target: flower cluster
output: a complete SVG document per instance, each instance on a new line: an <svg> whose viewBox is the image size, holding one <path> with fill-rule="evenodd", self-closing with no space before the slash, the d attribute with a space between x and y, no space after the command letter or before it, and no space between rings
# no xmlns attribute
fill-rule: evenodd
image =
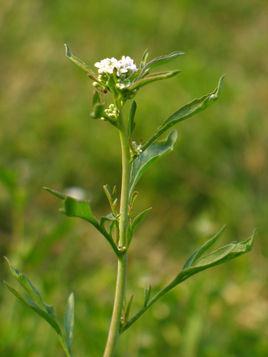
<svg viewBox="0 0 268 357"><path fill-rule="evenodd" d="M123 57L119 60L113 57L111 58L107 58L95 63L95 67L98 68L98 72L100 75L105 74L111 74L115 72L117 76L117 77L121 77L123 75L129 75L136 72L138 70L136 65L133 60L133 59L128 56L121 56Z"/></svg>

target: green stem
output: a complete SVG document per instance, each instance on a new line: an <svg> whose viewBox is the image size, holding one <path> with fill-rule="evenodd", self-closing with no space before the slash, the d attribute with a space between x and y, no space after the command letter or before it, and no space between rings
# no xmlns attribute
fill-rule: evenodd
<svg viewBox="0 0 268 357"><path fill-rule="evenodd" d="M123 304L125 295L127 263L127 251L118 257L117 276L113 309L111 321L108 336L103 357L110 357L114 355L115 350L120 332L120 322L122 314ZM121 192L120 207L119 230L119 249L123 252L127 245L128 214L129 192L130 156L127 132L121 117L120 120L120 129L119 133L120 137L122 158L122 173Z"/></svg>

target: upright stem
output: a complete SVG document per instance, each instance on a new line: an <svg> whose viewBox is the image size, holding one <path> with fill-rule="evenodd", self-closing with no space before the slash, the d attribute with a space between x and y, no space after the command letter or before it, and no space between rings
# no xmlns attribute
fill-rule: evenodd
<svg viewBox="0 0 268 357"><path fill-rule="evenodd" d="M124 252L127 242L128 217L129 189L130 159L128 139L126 130L121 117L121 125L119 133L120 137L122 158L122 173L121 192L120 207L119 230L119 248L123 253L118 258L117 276L115 292L113 311L108 336L103 357L110 357L114 355L115 349L119 335L120 325L120 321L122 314L123 305L125 294L127 263L127 251Z"/></svg>

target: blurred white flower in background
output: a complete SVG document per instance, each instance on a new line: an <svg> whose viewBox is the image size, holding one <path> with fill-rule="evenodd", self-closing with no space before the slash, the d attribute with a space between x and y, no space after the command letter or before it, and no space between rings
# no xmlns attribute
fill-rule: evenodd
<svg viewBox="0 0 268 357"><path fill-rule="evenodd" d="M79 187L70 187L66 189L65 192L66 195L76 199L78 200L82 200L86 199L86 191Z"/></svg>

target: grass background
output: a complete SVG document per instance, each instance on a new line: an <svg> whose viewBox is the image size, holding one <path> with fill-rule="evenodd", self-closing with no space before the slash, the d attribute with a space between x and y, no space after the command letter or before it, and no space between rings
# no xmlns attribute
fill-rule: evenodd
<svg viewBox="0 0 268 357"><path fill-rule="evenodd" d="M198 275L172 292L153 308L122 337L118 356L178 356L187 357L268 356L267 247L268 209L267 190L267 129L268 66L267 33L268 3L260 0L231 1L151 0L124 1L120 0L81 1L2 0L0 17L1 119L0 144L0 240L1 256L6 255L36 282L48 302L53 304L61 316L69 292L74 291L76 297L75 356L100 356L104 345L112 307L115 269L115 260L106 244L95 231L82 222L67 219L57 212L57 202L40 188L45 185L62 190L72 187L82 187L98 214L107 213L108 207L101 188L104 183L119 184L120 160L117 133L106 124L89 119L91 84L81 71L65 60L62 43L67 42L78 56L92 64L103 57L130 55L138 62L145 47L155 56L177 50L185 51L186 55L171 66L183 70L178 77L146 87L137 97L138 111L137 141L145 140L156 126L182 104L213 89L222 73L226 74L224 91L219 101L205 112L179 125L180 140L174 151L149 170L139 185L140 199L138 208L153 206L153 211L135 238L130 256L128 295L135 294L133 310L142 303L144 287L149 283L157 290L174 275L192 250L225 223L229 226L224 236L225 241L244 239L257 227L258 233L254 250L249 254L225 265ZM1 285L0 356L36 357L61 355L54 335L46 324L14 300ZM1 278L10 280L7 267L1 258Z"/></svg>

